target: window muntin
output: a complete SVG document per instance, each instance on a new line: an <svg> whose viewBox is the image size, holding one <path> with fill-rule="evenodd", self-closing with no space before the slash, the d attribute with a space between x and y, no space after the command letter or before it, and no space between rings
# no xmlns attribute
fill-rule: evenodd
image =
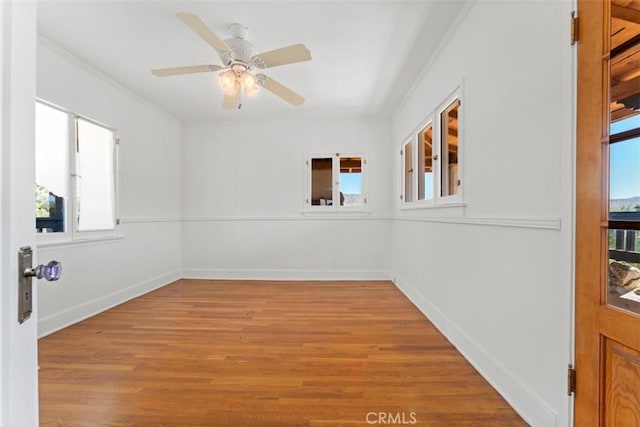
<svg viewBox="0 0 640 427"><path fill-rule="evenodd" d="M37 101L36 109L36 229L44 241L64 241L107 237L115 235L116 230L117 172L117 153L116 134L114 130L87 119L42 102Z"/></svg>
<svg viewBox="0 0 640 427"><path fill-rule="evenodd" d="M312 211L363 210L366 203L366 189L365 170L366 160L363 154L347 154L336 153L323 155L307 155L308 175L306 209Z"/></svg>

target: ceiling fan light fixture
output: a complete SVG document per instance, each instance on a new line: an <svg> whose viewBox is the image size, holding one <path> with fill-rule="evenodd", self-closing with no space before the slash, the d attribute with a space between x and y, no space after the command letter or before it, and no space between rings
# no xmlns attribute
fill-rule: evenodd
<svg viewBox="0 0 640 427"><path fill-rule="evenodd" d="M242 86L246 89L254 89L256 86L256 81L254 77L250 74L248 73L244 73L241 80Z"/></svg>
<svg viewBox="0 0 640 427"><path fill-rule="evenodd" d="M252 87L245 86L244 89L246 95L251 97L252 96L256 95L258 92L258 86L256 85L250 86Z"/></svg>
<svg viewBox="0 0 640 427"><path fill-rule="evenodd" d="M226 71L219 74L219 82L224 92L228 94L234 94L237 90L237 78L235 73L231 69Z"/></svg>

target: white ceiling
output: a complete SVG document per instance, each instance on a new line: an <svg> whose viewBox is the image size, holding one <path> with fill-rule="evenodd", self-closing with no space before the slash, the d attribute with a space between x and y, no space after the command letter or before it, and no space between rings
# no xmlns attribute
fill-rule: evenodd
<svg viewBox="0 0 640 427"><path fill-rule="evenodd" d="M68 1L40 0L38 7L38 31L43 36L130 90L182 121L233 119L330 117L341 118L388 116L402 99L426 64L462 7L465 1L281 1L232 1ZM295 108L263 89L255 97L244 100L242 110L222 111L222 94L214 72L161 78L150 75L151 68L220 63L217 53L174 15L180 11L195 13L222 39L229 38L228 24L239 22L249 27L249 37L258 53L297 43L304 43L311 51L312 61L267 69L266 74L304 96L307 100L301 107Z"/></svg>

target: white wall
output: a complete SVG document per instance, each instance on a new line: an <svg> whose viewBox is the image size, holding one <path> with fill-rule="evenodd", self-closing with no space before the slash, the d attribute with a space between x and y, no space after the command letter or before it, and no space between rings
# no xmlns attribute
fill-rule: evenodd
<svg viewBox="0 0 640 427"><path fill-rule="evenodd" d="M121 221L119 232L122 238L110 241L52 246L39 245L38 252L41 263L53 259L63 262L63 278L59 282L39 285L39 335L44 335L160 286L180 278L181 246L180 146L181 130L179 122L144 101L43 38L38 41L37 62L37 97L74 112L99 121L117 129L120 136L120 185L119 210Z"/></svg>
<svg viewBox="0 0 640 427"><path fill-rule="evenodd" d="M572 102L573 68L569 34L570 2L559 1L506 2L478 1L469 9L457 29L393 117L394 195L396 220L393 225L393 255L392 274L396 283L530 424L537 426L568 425L570 416L570 400L566 395L566 365L571 361L572 223ZM399 152L402 141L463 81L463 92L464 207L418 210L398 209L402 170Z"/></svg>
<svg viewBox="0 0 640 427"><path fill-rule="evenodd" d="M186 124L183 129L183 267L185 277L205 278L318 279L382 279L390 277L390 164L387 153L391 133L389 121L314 120L284 121L239 121ZM365 152L368 160L368 214L304 214L305 153L331 153Z"/></svg>

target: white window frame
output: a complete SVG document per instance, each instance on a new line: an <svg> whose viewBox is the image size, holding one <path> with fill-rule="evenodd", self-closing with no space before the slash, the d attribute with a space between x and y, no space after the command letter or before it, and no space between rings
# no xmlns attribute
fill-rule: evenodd
<svg viewBox="0 0 640 427"><path fill-rule="evenodd" d="M415 138L412 137L404 140L401 146L401 157L402 191L401 197L403 204L412 204L416 202L417 188L417 180L415 176L417 162L416 149L416 143ZM412 155L410 172L411 174L411 192L410 190L411 200L407 201L408 197L407 186L407 172L406 168L407 164L407 147L411 148Z"/></svg>
<svg viewBox="0 0 640 427"><path fill-rule="evenodd" d="M119 135L117 130L96 120L75 113L42 99L38 98L36 102L64 113L68 116L68 146L69 166L67 188L69 196L65 203L65 231L52 233L37 233L38 243L43 245L52 244L62 244L116 238L120 237L119 230L119 177L120 173L119 166L120 162L119 153ZM101 230L87 230L83 231L78 229L77 207L78 199L77 188L75 180L78 179L77 160L76 162L77 152L76 148L78 143L77 122L78 118L111 131L114 139L113 166L114 185L113 204L113 228Z"/></svg>
<svg viewBox="0 0 640 427"><path fill-rule="evenodd" d="M368 212L367 181L367 158L365 153L359 152L342 153L307 153L305 156L305 203L304 211L318 213L333 213L338 212L343 213L356 212ZM340 159L347 157L361 157L361 178L363 202L362 206L341 206L339 202L340 198ZM325 159L332 158L332 205L319 206L317 205L312 205L312 159Z"/></svg>
<svg viewBox="0 0 640 427"><path fill-rule="evenodd" d="M461 204L464 199L463 195L464 185L464 157L463 153L464 145L464 114L463 110L464 106L461 87L458 87L454 92L441 103L435 111L433 116L434 124L438 126L434 126L434 141L438 141L437 148L437 153L438 159L434 165L434 179L436 192L434 193L436 205ZM446 111L449 106L457 100L459 101L458 116L458 180L461 182L457 189L457 193L453 195L441 196L442 183L441 172L442 166L445 159L442 152L442 121L441 114ZM436 171L438 175L436 180L435 176Z"/></svg>
<svg viewBox="0 0 640 427"><path fill-rule="evenodd" d="M464 204L464 170L464 102L462 94L462 85L460 85L423 120L408 137L402 140L400 149L401 173L401 200L400 209L409 209L454 206ZM460 103L458 110L458 178L461 182L455 195L441 196L442 182L441 172L443 159L442 152L442 122L441 115L457 99ZM422 170L419 166L419 140L420 132L430 125L432 126L433 138L433 198L418 200L418 180ZM407 145L411 145L413 154L412 164L413 168L412 181L412 200L408 202L405 194L406 184L406 177L405 168Z"/></svg>

